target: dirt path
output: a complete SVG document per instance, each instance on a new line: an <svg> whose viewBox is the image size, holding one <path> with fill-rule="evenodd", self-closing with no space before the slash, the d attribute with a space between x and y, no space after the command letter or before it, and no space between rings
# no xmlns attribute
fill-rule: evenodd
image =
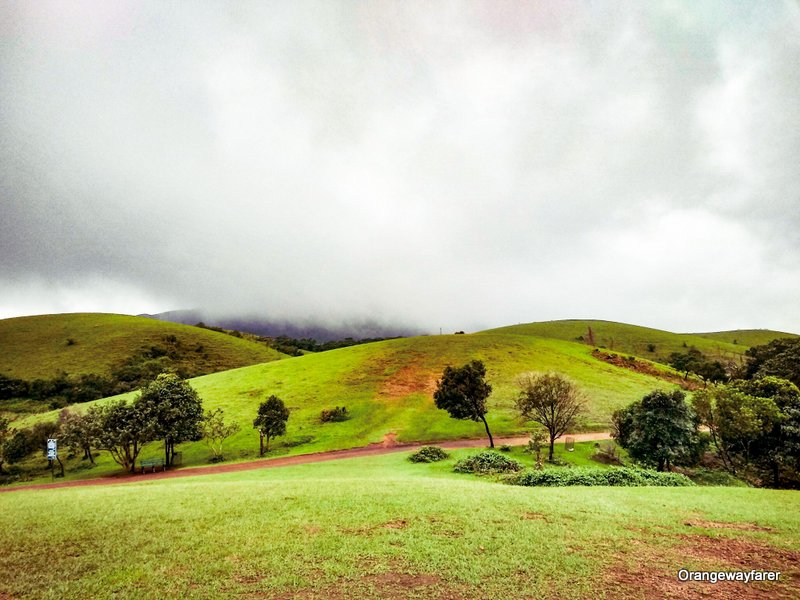
<svg viewBox="0 0 800 600"><path fill-rule="evenodd" d="M91 479L13 487L0 487L0 493L5 492L100 485L110 485L126 483L138 483L155 480L180 477L207 475L322 462L340 459L380 455L393 452L414 450L426 445L436 445L446 449L456 449L486 447L487 438L404 444L395 441L396 433L392 432L386 435L382 442L356 448L257 460L247 462L188 468L144 474L134 474L124 473ZM570 434L575 442L610 440L609 432ZM527 444L529 437L495 438L496 447L505 444L515 446Z"/></svg>

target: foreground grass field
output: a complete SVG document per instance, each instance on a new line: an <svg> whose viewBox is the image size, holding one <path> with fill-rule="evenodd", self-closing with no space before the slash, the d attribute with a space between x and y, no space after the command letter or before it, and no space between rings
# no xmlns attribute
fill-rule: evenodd
<svg viewBox="0 0 800 600"><path fill-rule="evenodd" d="M796 598L800 592L800 496L797 492L733 488L518 488L451 472L453 461L471 452L461 450L446 462L427 465L407 463L405 453L294 467L137 484L0 494L0 597L83 598L217 598L685 598ZM676 573L680 568L737 570L766 569L782 571L780 584L678 583Z"/></svg>
<svg viewBox="0 0 800 600"><path fill-rule="evenodd" d="M142 348L162 343L164 336L173 335L187 348L203 347L193 358L196 364L203 367L199 372L211 372L276 360L283 355L266 346L205 329L134 316L92 313L77 313L0 319L0 374L20 379L51 378L63 372L73 375L89 373L108 375L113 368Z"/></svg>
<svg viewBox="0 0 800 600"><path fill-rule="evenodd" d="M612 411L639 398L655 388L666 388L672 385L660 379L603 362L592 355L591 348L583 344L527 336L483 334L417 337L379 342L222 372L190 380L208 408L224 407L227 419L238 421L243 429L226 443L226 457L235 460L254 458L258 449L258 434L251 426L259 403L272 393L280 396L291 410L286 437L277 440L276 453L305 453L360 446L380 442L389 434L401 443L485 436L482 423L452 420L446 412L436 409L432 397L436 381L446 364L462 364L477 357L485 361L493 389L488 419L494 435L519 435L529 430L529 426L519 420L513 405L517 394L516 379L520 373L533 370L553 370L568 374L588 393L588 411L582 427L590 431L607 429ZM205 464L210 452L203 442L182 444L184 465ZM320 410L345 405L352 419L341 423L319 423ZM95 470L76 472L69 476L98 475L119 469L104 455ZM56 411L19 422L23 427L39 419L56 419ZM160 445L153 442L142 457L160 456Z"/></svg>

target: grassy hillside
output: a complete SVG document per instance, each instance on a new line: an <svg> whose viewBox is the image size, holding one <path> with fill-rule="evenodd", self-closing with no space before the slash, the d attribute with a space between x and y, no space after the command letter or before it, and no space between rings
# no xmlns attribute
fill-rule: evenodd
<svg viewBox="0 0 800 600"><path fill-rule="evenodd" d="M743 335L736 345L732 343L733 338L726 331L719 334L678 334L661 330L614 322L597 320L560 320L516 325L487 330L481 333L497 333L538 336L571 341L578 341L588 338L588 330L591 326L596 346L604 347L617 352L635 355L653 360L665 361L671 353L685 351L685 346L694 346L710 357L718 359L738 359L749 347L746 342L758 339L782 337L780 333L764 331L761 337Z"/></svg>
<svg viewBox="0 0 800 600"><path fill-rule="evenodd" d="M63 372L73 375L88 373L108 375L110 371L142 348L162 343L165 336L175 336L181 345L193 351L192 362L196 372L212 372L275 360L282 356L272 349L252 342L208 330L133 316L91 313L76 313L13 318L0 320L0 374L19 379L51 378Z"/></svg>
<svg viewBox="0 0 800 600"><path fill-rule="evenodd" d="M531 598L788 598L800 596L800 493L742 488L518 488L451 472L453 461L467 450L443 463L425 465L406 462L404 453L285 468L111 486L0 493L0 597L75 598L257 597L262 598ZM677 574L680 568L716 571L766 569L782 572L779 583L678 583Z"/></svg>
<svg viewBox="0 0 800 600"><path fill-rule="evenodd" d="M758 329L756 330L737 330L717 332L699 333L693 335L712 340L734 344L747 346L748 347L766 344L775 339L784 338L791 338L798 337L797 334L767 330Z"/></svg>
<svg viewBox="0 0 800 600"><path fill-rule="evenodd" d="M517 393L516 378L520 373L533 370L555 370L568 374L588 393L589 409L584 425L588 429L606 429L612 411L637 399L657 387L671 387L665 381L604 362L592 356L592 349L583 344L527 336L486 334L417 337L379 342L227 371L193 379L191 384L199 393L207 408L223 407L227 418L239 422L243 429L227 442L226 456L230 459L253 458L258 450L258 436L251 424L259 403L272 393L282 398L291 411L286 438L279 440L278 452L302 453L358 446L382 441L386 434L395 433L399 442L484 436L483 424L450 419L446 412L436 409L431 396L437 379L447 364L459 365L477 357L485 362L493 389L488 420L494 434L511 434L527 432L528 426L519 421L512 406ZM202 442L183 444L184 464L204 464L210 452ZM345 405L353 418L341 423L319 423L320 410ZM158 454L160 448L155 443L147 452ZM56 413L50 413L40 418L55 418ZM112 468L105 456L106 468Z"/></svg>

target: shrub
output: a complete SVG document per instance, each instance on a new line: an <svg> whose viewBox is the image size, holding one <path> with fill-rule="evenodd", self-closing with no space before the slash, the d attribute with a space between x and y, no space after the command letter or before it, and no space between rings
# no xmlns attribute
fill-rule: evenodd
<svg viewBox="0 0 800 600"><path fill-rule="evenodd" d="M592 456L591 459L604 464L615 465L621 465L623 464L616 445L613 441L603 444L595 443L595 452Z"/></svg>
<svg viewBox="0 0 800 600"><path fill-rule="evenodd" d="M434 446L424 446L418 451L410 455L408 458L411 462L420 463L427 463L436 462L448 458L449 456L442 448Z"/></svg>
<svg viewBox="0 0 800 600"><path fill-rule="evenodd" d="M695 486L693 482L685 476L677 473L659 472L641 469L625 468L604 469L588 467L579 467L570 469L550 469L538 471L529 471L506 478L506 483L523 486L536 486L555 487L579 485L584 486L622 486L629 487L652 486L677 487L684 486Z"/></svg>
<svg viewBox="0 0 800 600"><path fill-rule="evenodd" d="M519 472L524 467L515 460L493 451L485 451L480 453L458 461L454 467L455 472L464 473L487 474Z"/></svg>
<svg viewBox="0 0 800 600"><path fill-rule="evenodd" d="M339 407L338 406L334 408L321 411L320 417L320 421L324 423L327 422L340 422L348 420L350 418L347 410L345 406Z"/></svg>
<svg viewBox="0 0 800 600"><path fill-rule="evenodd" d="M511 452L511 446L506 444L499 446L499 450L502 452Z"/></svg>

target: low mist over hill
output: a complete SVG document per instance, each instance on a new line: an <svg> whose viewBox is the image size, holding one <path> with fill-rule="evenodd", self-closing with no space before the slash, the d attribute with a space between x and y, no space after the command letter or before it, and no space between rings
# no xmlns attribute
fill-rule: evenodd
<svg viewBox="0 0 800 600"><path fill-rule="evenodd" d="M202 310L193 309L191 310L176 310L153 314L144 314L140 316L176 323L192 325L202 322L207 325L246 332L268 337L286 336L292 338L309 338L322 342L351 338L355 339L405 337L429 333L421 328L384 323L371 319L354 320L329 324L313 318L292 321L274 320L267 317L221 317Z"/></svg>

